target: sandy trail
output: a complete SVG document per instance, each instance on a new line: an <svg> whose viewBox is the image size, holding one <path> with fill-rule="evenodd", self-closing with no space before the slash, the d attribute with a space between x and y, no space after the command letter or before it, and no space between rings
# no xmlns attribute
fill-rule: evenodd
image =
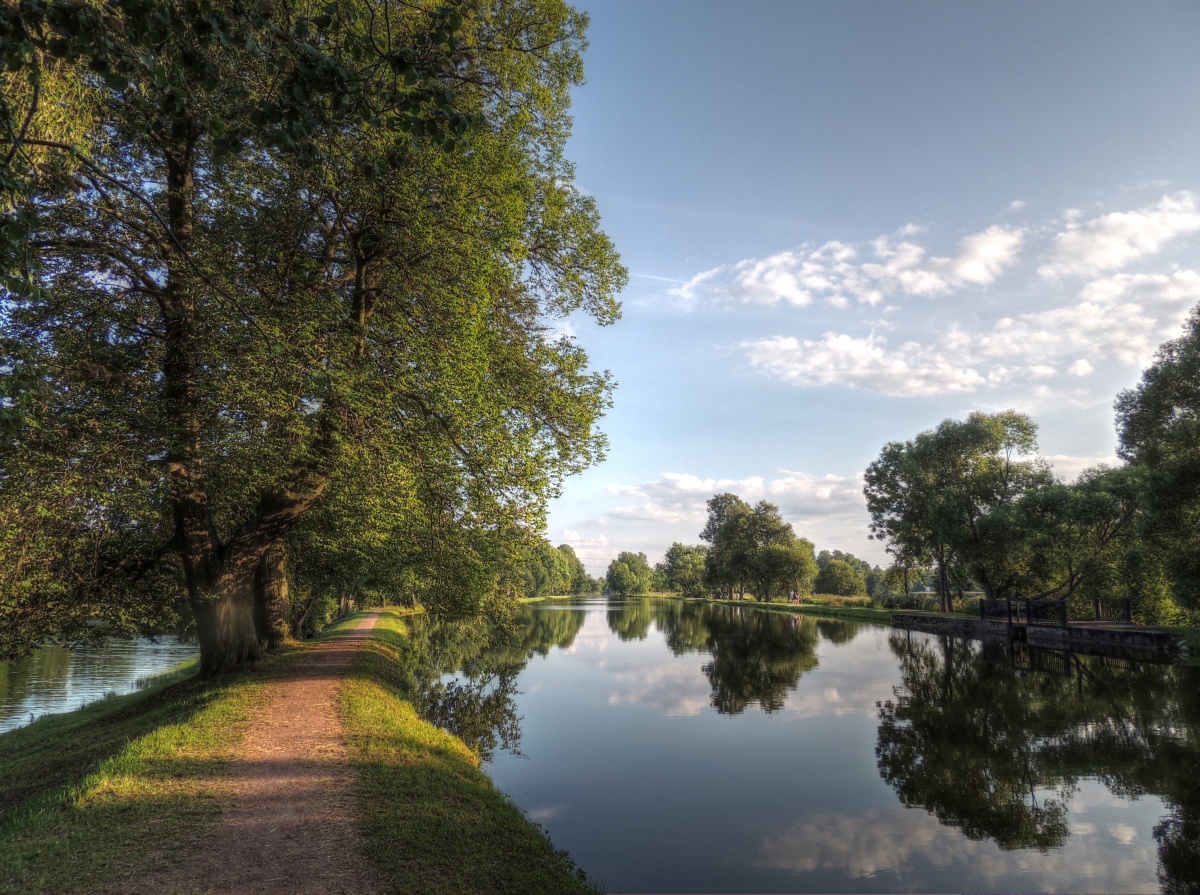
<svg viewBox="0 0 1200 895"><path fill-rule="evenodd" d="M252 727L222 783L228 792L221 821L214 832L196 845L182 862L141 879L125 892L188 895L231 893L238 895L368 895L384 888L362 859L353 776L338 714L338 689L358 647L368 638L379 614L369 614L358 627L309 649L289 667L285 678L268 686L266 703L252 720Z"/></svg>

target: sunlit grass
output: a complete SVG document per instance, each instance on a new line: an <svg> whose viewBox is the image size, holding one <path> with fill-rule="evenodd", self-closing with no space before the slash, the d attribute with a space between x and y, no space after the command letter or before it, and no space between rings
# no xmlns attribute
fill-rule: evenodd
<svg viewBox="0 0 1200 895"><path fill-rule="evenodd" d="M263 676L239 675L216 681L178 680L178 672L151 683L140 692L104 700L75 712L45 717L31 725L0 736L0 892L91 892L114 888L186 850L219 816L219 774L247 730L251 710L263 700Z"/></svg>
<svg viewBox="0 0 1200 895"><path fill-rule="evenodd" d="M421 720L406 697L411 686L412 654L407 645L402 610L389 610L376 625L375 636L360 653L342 695L343 718L360 776L368 852L396 893L585 893L598 891L584 881L564 854L556 853L548 839L495 787L478 766L476 756L457 738Z"/></svg>

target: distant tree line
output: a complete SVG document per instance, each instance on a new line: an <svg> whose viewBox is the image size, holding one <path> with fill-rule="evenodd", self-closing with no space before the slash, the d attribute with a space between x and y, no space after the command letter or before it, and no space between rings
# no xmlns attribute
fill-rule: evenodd
<svg viewBox="0 0 1200 895"><path fill-rule="evenodd" d="M602 590L603 582L588 575L583 564L570 545L564 544L554 547L544 538L523 550L512 565L508 583L517 597L532 597L598 594Z"/></svg>
<svg viewBox="0 0 1200 895"><path fill-rule="evenodd" d="M656 590L678 592L690 597L708 595L732 599L751 597L760 602L818 593L845 596L869 595L886 586L884 571L846 552L822 550L818 556L811 541L797 536L790 524L782 520L778 506L762 500L752 507L732 492L714 495L707 503L709 517L699 537L707 543L696 545L673 543L662 561L652 568L644 553L623 552L611 562L605 580L606 590L622 597Z"/></svg>

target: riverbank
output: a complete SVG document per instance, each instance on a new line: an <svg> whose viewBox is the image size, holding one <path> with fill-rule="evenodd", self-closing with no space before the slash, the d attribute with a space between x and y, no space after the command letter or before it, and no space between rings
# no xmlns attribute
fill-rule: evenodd
<svg viewBox="0 0 1200 895"><path fill-rule="evenodd" d="M892 621L893 610L868 607L823 605L819 604L766 603L761 603L751 600L712 600L702 597L686 597L674 594L650 595L651 596L680 599L717 605L723 605L757 609L767 611L842 619L873 622L890 625Z"/></svg>
<svg viewBox="0 0 1200 895"><path fill-rule="evenodd" d="M252 670L205 682L194 678L157 684L142 692L108 700L68 714L50 716L0 737L0 891L139 893L142 881L169 867L183 866L211 841L230 800L229 775L273 684L286 679L314 643L281 650ZM358 651L340 688L339 712L354 773L358 825L365 842L360 859L386 892L591 892L567 860L484 775L470 750L454 737L418 719L403 695L411 654L405 647L404 610L385 610L372 638ZM320 639L337 637L350 619Z"/></svg>

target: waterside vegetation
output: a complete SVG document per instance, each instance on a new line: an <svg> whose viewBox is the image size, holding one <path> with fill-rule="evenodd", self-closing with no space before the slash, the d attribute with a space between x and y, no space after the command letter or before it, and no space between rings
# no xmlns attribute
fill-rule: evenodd
<svg viewBox="0 0 1200 895"><path fill-rule="evenodd" d="M273 653L251 674L249 669L212 679L168 680L129 696L111 698L76 712L50 716L0 737L0 891L100 892L177 860L200 842L221 814L222 773L248 730L265 689L308 645L298 645ZM363 648L342 689L341 713L359 776L367 856L393 884L392 891L595 892L570 863L479 770L477 754L459 739L418 718L410 701L412 658L403 617L411 610L389 609L379 623L376 637ZM398 835L407 846L396 848Z"/></svg>

